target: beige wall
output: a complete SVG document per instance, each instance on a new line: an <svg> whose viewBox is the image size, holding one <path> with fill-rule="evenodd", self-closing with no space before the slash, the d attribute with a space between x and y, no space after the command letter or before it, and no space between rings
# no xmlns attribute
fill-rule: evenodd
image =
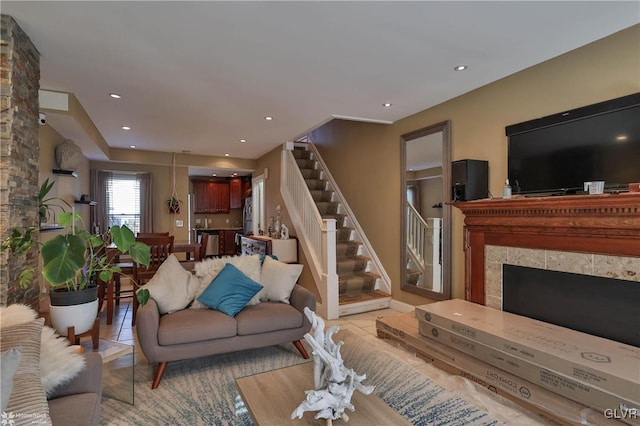
<svg viewBox="0 0 640 426"><path fill-rule="evenodd" d="M176 189L179 199L184 201L179 214L169 214L165 201L171 197L172 189L172 173L170 159L167 165L156 165L129 163L101 162L91 161L91 168L99 170L148 172L152 174L154 221L153 219L154 232L164 232L168 231L175 236L175 241L185 241L189 238L188 225L188 200L189 186L188 167L176 167ZM175 220L182 220L184 227L176 227Z"/></svg>
<svg viewBox="0 0 640 426"><path fill-rule="evenodd" d="M70 176L53 174L51 170L59 168L55 158L55 148L66 140L54 129L48 125L40 126L39 133L40 160L39 163L39 182L40 186L47 178L56 182L47 197L55 197L63 199L81 213L87 229L91 229L91 225L89 222L89 206L82 204L74 204L74 200L80 199L81 195L89 193L89 160L83 161L77 171L78 175L77 178ZM61 231L46 231L40 233L40 241L44 242L61 233ZM53 201L54 203L63 206L66 212L71 210L62 203ZM53 217L46 222L51 223L57 223L56 217ZM60 209L54 209L56 216L60 211Z"/></svg>
<svg viewBox="0 0 640 426"><path fill-rule="evenodd" d="M450 119L452 126L452 161L468 158L488 160L490 192L500 194L506 177L507 153L505 126L516 123L640 91L640 54L638 48L640 25L631 28L515 74L439 105L398 121L390 126L335 120L313 132L312 137L352 209L392 280L392 294L394 299L415 305L429 302L428 299L400 290L400 181L400 135ZM464 298L463 216L454 208L453 221L453 297Z"/></svg>

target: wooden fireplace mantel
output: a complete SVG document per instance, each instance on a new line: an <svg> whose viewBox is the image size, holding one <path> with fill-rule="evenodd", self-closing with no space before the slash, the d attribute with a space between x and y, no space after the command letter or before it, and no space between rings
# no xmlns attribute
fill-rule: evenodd
<svg viewBox="0 0 640 426"><path fill-rule="evenodd" d="M490 245L579 252L621 256L640 257L640 192L615 194L562 196L480 200L450 203L465 214L464 248L465 252L465 299L484 305L485 261L485 245Z"/></svg>

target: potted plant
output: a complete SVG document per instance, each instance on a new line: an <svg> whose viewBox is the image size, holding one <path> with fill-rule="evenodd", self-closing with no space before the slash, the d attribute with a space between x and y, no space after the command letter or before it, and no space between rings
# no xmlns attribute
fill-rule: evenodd
<svg viewBox="0 0 640 426"><path fill-rule="evenodd" d="M54 211L54 208L57 208L64 212L64 207L59 204L54 203L54 201L61 202L71 209L72 207L68 202L63 199L56 197L47 197L54 185L56 181L50 181L48 177L42 184L38 193L39 209L39 226L50 217Z"/></svg>
<svg viewBox="0 0 640 426"><path fill-rule="evenodd" d="M182 204L182 201L177 198L178 197L172 196L170 199L166 200L166 202L169 212L170 213L174 214L179 213L180 209L180 205Z"/></svg>
<svg viewBox="0 0 640 426"><path fill-rule="evenodd" d="M66 228L66 233L57 236L41 245L42 275L51 287L50 295L51 303L50 311L52 324L59 334L67 335L67 327L74 325L76 334L90 330L97 315L98 303L97 295L98 287L98 278L106 282L110 281L115 273L121 273L120 268L113 265L110 259L113 254L129 254L135 262L148 266L150 261L150 251L147 245L136 241L133 232L126 226L111 226L109 233L111 242L90 233L84 229L81 215L76 212L63 212L58 215L59 224ZM32 238L33 228L29 228L23 233L15 227L2 244L0 248L14 254L25 254L36 243ZM35 266L20 272L20 284L24 289L32 282ZM83 226L77 227L75 222L80 222Z"/></svg>

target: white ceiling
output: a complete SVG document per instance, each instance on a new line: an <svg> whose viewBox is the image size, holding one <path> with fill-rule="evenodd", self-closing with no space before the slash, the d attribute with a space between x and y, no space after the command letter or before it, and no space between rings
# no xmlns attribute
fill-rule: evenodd
<svg viewBox="0 0 640 426"><path fill-rule="evenodd" d="M291 140L335 116L383 122L392 122L640 22L640 1L434 2L114 2L2 1L2 13L13 16L41 53L41 89L74 93L110 147L127 148L134 143L138 149L174 152L189 150L195 154L256 159L285 141ZM453 72L454 65L469 64L467 72ZM113 91L123 95L121 100L112 100L108 95ZM266 114L275 117L270 123L263 119ZM391 108L383 108L384 101L394 103ZM133 130L123 131L121 125L130 125Z"/></svg>

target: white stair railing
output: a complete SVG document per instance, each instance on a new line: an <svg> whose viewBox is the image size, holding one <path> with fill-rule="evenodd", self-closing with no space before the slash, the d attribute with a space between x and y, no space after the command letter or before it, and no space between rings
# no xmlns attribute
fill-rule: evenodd
<svg viewBox="0 0 640 426"><path fill-rule="evenodd" d="M327 300L322 300L320 315L327 319L337 319L339 315L339 290L336 263L336 219L323 219L318 212L316 205L297 164L292 152L294 143L286 143L281 155L281 193L283 200L298 236L304 238L297 238L305 254L309 266L314 279L319 286L318 291Z"/></svg>
<svg viewBox="0 0 640 426"><path fill-rule="evenodd" d="M420 269L423 274L426 267L426 243L428 236L428 224L427 224L413 205L407 202L406 207L407 216L406 220L407 224L407 245L415 257L417 265Z"/></svg>
<svg viewBox="0 0 640 426"><path fill-rule="evenodd" d="M415 208L409 203L407 203L407 251L410 258L422 275L431 270L431 289L434 291L440 291L442 284L442 269L440 256L441 246L441 218L433 218L423 219Z"/></svg>

